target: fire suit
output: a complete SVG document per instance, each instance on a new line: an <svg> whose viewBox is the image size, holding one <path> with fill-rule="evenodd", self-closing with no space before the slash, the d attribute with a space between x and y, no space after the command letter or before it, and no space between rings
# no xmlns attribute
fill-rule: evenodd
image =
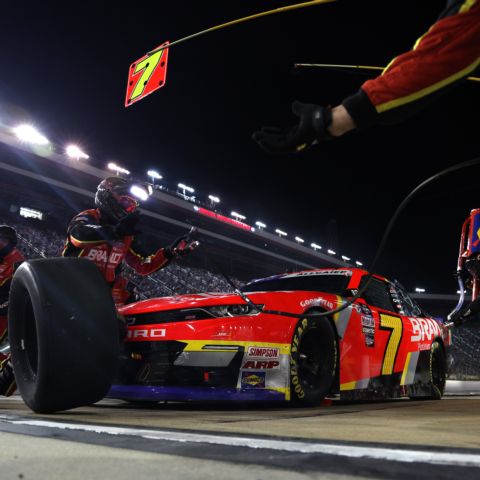
<svg viewBox="0 0 480 480"><path fill-rule="evenodd" d="M342 103L360 129L376 124L387 124L399 122L411 116L424 106L434 100L442 93L461 81L480 65L480 0L449 0L445 9L437 21L415 44L412 50L393 59L380 76L365 82L357 93L345 99Z"/></svg>
<svg viewBox="0 0 480 480"><path fill-rule="evenodd" d="M103 217L98 209L91 209L82 212L75 216L70 223L67 233L67 240L61 256L87 258L96 264L107 282L111 286L114 302L118 305L123 304L126 298L130 295L126 288L127 282L121 275L123 261L141 275L148 275L160 269L168 264L172 257L171 251L167 248L161 248L153 254L147 254L139 239L139 235L133 231L128 234L119 234L109 222Z"/></svg>
<svg viewBox="0 0 480 480"><path fill-rule="evenodd" d="M18 267L25 259L21 252L12 245L8 245L0 250L0 343L7 337L9 294L12 277ZM5 355L0 353L0 394L7 396L12 395L16 389L16 385L10 361L10 355Z"/></svg>

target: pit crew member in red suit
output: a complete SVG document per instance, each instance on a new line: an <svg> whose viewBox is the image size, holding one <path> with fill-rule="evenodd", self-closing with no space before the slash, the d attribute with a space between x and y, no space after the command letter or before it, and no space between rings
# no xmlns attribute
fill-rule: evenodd
<svg viewBox="0 0 480 480"><path fill-rule="evenodd" d="M95 197L95 204L97 208L84 211L75 216L70 223L67 233L67 240L61 256L68 257L80 257L88 259L95 263L112 289L112 294L117 305L122 304L129 295L126 291L127 282L121 274L123 261L141 275L148 275L166 266L172 259L182 257L191 252L198 246L198 242L186 235L177 239L171 246L158 249L155 253L146 252L141 240L141 233L137 227L140 216L138 209L139 203L135 191L142 190L146 193L146 188L121 177L110 177L103 180L98 186Z"/></svg>
<svg viewBox="0 0 480 480"><path fill-rule="evenodd" d="M25 259L22 253L16 248L17 242L17 235L15 229L6 225L0 225L0 343L4 341L7 337L7 330L8 324L7 319L9 300L9 294L12 277L18 267ZM5 355L0 353L0 395L11 396L16 388L12 366L10 360L10 355Z"/></svg>
<svg viewBox="0 0 480 480"><path fill-rule="evenodd" d="M299 117L299 123L288 128L265 127L253 134L253 138L263 148L270 153L290 153L302 151L316 143L338 137L353 129L363 129L374 125L398 123L413 115L426 105L435 100L442 94L458 84L480 65L480 0L449 0L438 20L431 27L415 44L413 49L394 58L378 77L365 82L357 93L344 99L341 104L333 108L297 102L292 103L292 112Z"/></svg>

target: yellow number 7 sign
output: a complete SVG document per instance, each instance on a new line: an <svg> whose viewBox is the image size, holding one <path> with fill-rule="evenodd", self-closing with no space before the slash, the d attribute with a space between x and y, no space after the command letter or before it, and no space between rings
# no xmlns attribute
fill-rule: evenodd
<svg viewBox="0 0 480 480"><path fill-rule="evenodd" d="M161 48L167 47L169 42L160 45L151 55L147 54L131 64L129 72L125 102L125 108L140 100L165 85L166 78L169 48Z"/></svg>

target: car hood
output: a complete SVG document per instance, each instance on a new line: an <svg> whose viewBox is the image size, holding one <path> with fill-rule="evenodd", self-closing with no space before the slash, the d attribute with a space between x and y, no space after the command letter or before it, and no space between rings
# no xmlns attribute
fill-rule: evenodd
<svg viewBox="0 0 480 480"><path fill-rule="evenodd" d="M203 293L199 294L190 294L157 298L145 300L120 307L118 312L124 315L132 315L142 313L147 313L157 311L162 311L175 310L187 308L195 308L219 305L242 304L246 303L238 294L230 293ZM261 296L261 293L253 293L248 295L253 302L257 297Z"/></svg>

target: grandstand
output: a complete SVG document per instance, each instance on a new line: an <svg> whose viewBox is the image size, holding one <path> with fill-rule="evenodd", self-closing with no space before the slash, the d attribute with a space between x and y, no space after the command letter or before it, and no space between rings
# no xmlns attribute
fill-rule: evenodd
<svg viewBox="0 0 480 480"><path fill-rule="evenodd" d="M180 262L173 262L163 269L148 277L141 277L127 269L126 274L139 298L209 291L215 292L230 291L231 287L220 272L226 272L238 286L252 279L290 271L312 268L353 266L333 256L285 239L261 229L255 229L244 223L224 216L209 205L191 201L163 188L155 190L142 209L141 229L146 233L148 246L152 249L166 245L196 225L201 236L201 248ZM53 152L36 153L0 131L0 221L14 225L21 236L21 247L28 259L60 255L64 244L66 228L71 218L78 212L92 207L95 188L99 181L112 173L84 163L72 161ZM453 371L455 378L480 378L480 328L466 326L455 331L453 353L454 358ZM413 295L426 310L437 316L445 316L455 306L455 296ZM25 218L25 209L31 213L37 212L42 219Z"/></svg>

